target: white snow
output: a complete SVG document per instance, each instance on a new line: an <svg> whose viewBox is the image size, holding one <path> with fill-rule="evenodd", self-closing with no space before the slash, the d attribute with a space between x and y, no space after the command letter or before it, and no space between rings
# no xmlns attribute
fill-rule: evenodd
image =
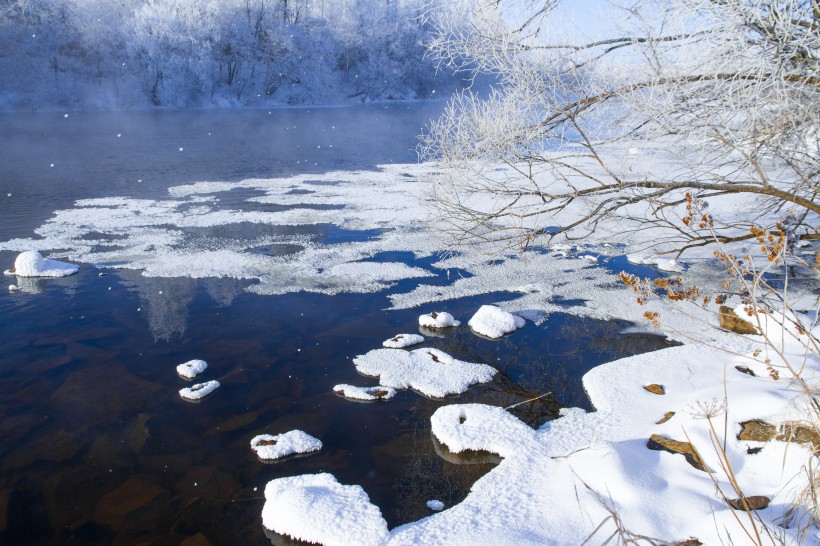
<svg viewBox="0 0 820 546"><path fill-rule="evenodd" d="M264 434L255 436L250 443L251 447L256 453L259 458L265 460L274 460L296 454L303 454L321 450L322 448L322 442L316 438L300 430L290 430L292 431L277 435Z"/></svg>
<svg viewBox="0 0 820 546"><path fill-rule="evenodd" d="M429 509L435 511L439 511L443 510L445 506L444 503L438 500L429 500L426 504Z"/></svg>
<svg viewBox="0 0 820 546"><path fill-rule="evenodd" d="M14 275L21 277L62 277L74 274L79 271L79 266L76 265L45 258L37 251L28 250L20 253L17 257L13 269L4 271L7 276Z"/></svg>
<svg viewBox="0 0 820 546"><path fill-rule="evenodd" d="M471 385L490 381L496 373L495 369L487 365L460 361L437 349L421 348L411 351L396 349L376 349L352 359L358 372L364 375L379 377L382 385L398 389L412 389L430 397L442 398L448 395L465 392Z"/></svg>
<svg viewBox="0 0 820 546"><path fill-rule="evenodd" d="M206 361L198 359L194 359L179 365L176 368L177 373L182 377L186 379L193 379L204 372L208 365L207 365Z"/></svg>
<svg viewBox="0 0 820 546"><path fill-rule="evenodd" d="M390 348L404 348L422 343L426 340L423 336L416 334L399 334L383 342L383 347Z"/></svg>
<svg viewBox="0 0 820 546"><path fill-rule="evenodd" d="M419 316L419 325L422 327L436 329L441 328L456 327L460 325L460 321L454 319L454 318L450 313L444 312L434 312L436 311Z"/></svg>
<svg viewBox="0 0 820 546"><path fill-rule="evenodd" d="M219 380L212 380L203 383L195 384L190 387L183 388L179 392L180 396L184 399L192 401L200 400L210 394L220 386Z"/></svg>
<svg viewBox="0 0 820 546"><path fill-rule="evenodd" d="M347 384L340 384L333 387L334 392L346 398L364 401L379 401L388 400L395 396L396 392L394 388L382 386L368 387L359 387Z"/></svg>
<svg viewBox="0 0 820 546"><path fill-rule="evenodd" d="M468 324L474 332L490 338L499 338L505 335L523 327L526 321L522 318L502 310L496 306L490 305L483 305L479 309L468 322Z"/></svg>
<svg viewBox="0 0 820 546"><path fill-rule="evenodd" d="M374 546L385 544L389 537L387 526L378 507L372 504L368 496L360 486L339 484L335 477L326 473L274 479L265 488L265 502L262 513L262 522L266 528L302 541L318 543L327 546L347 546L351 545Z"/></svg>
<svg viewBox="0 0 820 546"><path fill-rule="evenodd" d="M682 272L685 268L674 259L671 259L654 256L647 257L639 254L628 254L626 257L629 262L636 265L644 265L655 266L660 270L667 272Z"/></svg>

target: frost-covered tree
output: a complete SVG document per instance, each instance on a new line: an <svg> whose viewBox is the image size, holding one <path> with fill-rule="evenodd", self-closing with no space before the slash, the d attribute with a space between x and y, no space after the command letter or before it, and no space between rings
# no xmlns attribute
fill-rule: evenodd
<svg viewBox="0 0 820 546"><path fill-rule="evenodd" d="M560 235L570 238L648 233L644 228L653 227L650 243L677 250L713 243L754 238L749 228L756 224L818 237L820 176L820 1L811 0L631 0L611 9L611 20L621 22L604 35L589 37L573 28L559 0L467 0L449 8L434 10L430 16L438 31L429 48L446 66L496 76L497 84L489 97L467 92L456 97L423 139L424 156L439 159L450 169L432 184L433 197L442 219L459 242L526 247ZM693 216L686 197L713 205ZM714 221L713 230L697 229Z"/></svg>

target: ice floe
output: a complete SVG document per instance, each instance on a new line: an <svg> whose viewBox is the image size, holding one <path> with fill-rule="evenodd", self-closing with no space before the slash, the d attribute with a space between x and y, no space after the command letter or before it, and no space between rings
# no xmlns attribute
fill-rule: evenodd
<svg viewBox="0 0 820 546"><path fill-rule="evenodd" d="M454 318L449 312L439 312L433 311L433 312L419 316L419 324L421 327L433 329L453 327L456 327L460 325L460 321L454 319Z"/></svg>
<svg viewBox="0 0 820 546"><path fill-rule="evenodd" d="M221 386L218 380L212 380L202 383L195 384L190 387L183 388L179 392L180 396L184 399L191 401L197 401L207 396Z"/></svg>
<svg viewBox="0 0 820 546"><path fill-rule="evenodd" d="M176 368L177 373L182 377L186 379L193 379L204 372L208 365L207 365L206 361L198 359L194 359L179 365Z"/></svg>
<svg viewBox="0 0 820 546"><path fill-rule="evenodd" d="M404 348L422 343L426 340L423 336L416 334L399 334L383 342L383 347L390 348Z"/></svg>
<svg viewBox="0 0 820 546"><path fill-rule="evenodd" d="M266 528L302 541L322 544L326 546L346 546L350 545L373 546L385 544L389 537L387 525L378 507L372 504L366 492L359 485L342 485L331 474L324 473L275 479L267 483L265 490L265 502L262 512L262 522Z"/></svg>
<svg viewBox="0 0 820 546"><path fill-rule="evenodd" d="M525 319L510 313L492 305L483 305L479 309L467 323L475 333L491 338L499 338L505 335L523 327L526 323Z"/></svg>
<svg viewBox="0 0 820 546"><path fill-rule="evenodd" d="M368 387L359 387L347 384L340 384L333 387L334 392L341 396L350 399L364 401L379 401L388 400L394 397L397 391L394 388L382 386Z"/></svg>
<svg viewBox="0 0 820 546"><path fill-rule="evenodd" d="M10 284L7 289L11 292L19 291L19 287L18 286L14 284Z"/></svg>
<svg viewBox="0 0 820 546"><path fill-rule="evenodd" d="M358 372L364 375L378 377L382 385L398 389L412 389L430 397L440 398L450 395L464 392L473 384L491 381L497 371L491 366L458 360L439 350L431 348L421 348L410 351L399 349L376 349L352 359Z"/></svg>
<svg viewBox="0 0 820 546"><path fill-rule="evenodd" d="M3 272L8 276L15 275L21 277L65 277L79 272L79 266L51 259L44 258L41 253L35 250L29 250L20 253L17 257L13 268Z"/></svg>
<svg viewBox="0 0 820 546"><path fill-rule="evenodd" d="M282 434L276 435L264 434L255 436L250 443L251 447L256 453L259 458L265 460L275 460L293 455L304 454L321 450L322 448L322 442L316 438L300 430L293 430Z"/></svg>

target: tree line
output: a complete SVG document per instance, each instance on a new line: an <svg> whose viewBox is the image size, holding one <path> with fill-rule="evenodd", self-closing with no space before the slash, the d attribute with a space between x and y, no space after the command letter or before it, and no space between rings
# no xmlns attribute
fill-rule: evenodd
<svg viewBox="0 0 820 546"><path fill-rule="evenodd" d="M457 77L440 72L425 56L425 43L432 28L420 17L430 4L423 0L3 0L0 9L0 109L32 110L58 108L114 108L238 106L284 103L321 103L426 98L440 90L459 85Z"/></svg>

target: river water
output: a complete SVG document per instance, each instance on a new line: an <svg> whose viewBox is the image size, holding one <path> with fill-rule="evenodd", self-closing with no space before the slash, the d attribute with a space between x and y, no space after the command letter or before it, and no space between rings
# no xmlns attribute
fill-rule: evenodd
<svg viewBox="0 0 820 546"><path fill-rule="evenodd" d="M211 544L270 544L284 541L263 530L260 517L265 483L277 477L329 471L342 483L361 485L392 527L430 515L426 502L436 498L449 506L463 499L473 482L493 467L492 456L464 461L443 453L430 436L429 417L441 404L479 402L509 406L549 392L553 395L515 407L514 413L534 426L556 417L561 406L588 406L579 378L598 363L667 346L661 337L623 333L626 323L596 321L559 313L500 340L487 340L461 328L426 342L460 359L493 365L500 371L494 381L445 400L434 400L406 390L385 404L354 403L332 393L338 383L364 384L350 360L398 333L414 331L419 309L386 311L390 292L411 290L420 280L401 280L393 288L376 293L327 295L301 292L269 296L246 292L251 282L227 278L148 278L133 270L99 270L85 263L77 276L31 281L21 292L0 292L0 544L176 544L200 534ZM57 210L69 207L80 198L121 196L157 199L167 196L167 187L199 181L232 181L328 171L374 169L379 164L416 162L416 137L442 103L335 108L169 112L0 114L0 241L29 236ZM299 428L323 440L319 454L265 465L248 447L252 436ZM175 366L196 357L209 361L205 379L219 379L223 387L197 405L181 400L176 391L187 384L176 375ZM329 245L379 236L322 224L298 229ZM489 294L447 302L447 311L466 319L479 305L515 297L510 294ZM436 258L389 251L373 258L427 268ZM243 230L265 230L245 224L222 230L221 237L246 236ZM1 268L11 267L16 253L0 252ZM449 283L443 271L425 284Z"/></svg>

